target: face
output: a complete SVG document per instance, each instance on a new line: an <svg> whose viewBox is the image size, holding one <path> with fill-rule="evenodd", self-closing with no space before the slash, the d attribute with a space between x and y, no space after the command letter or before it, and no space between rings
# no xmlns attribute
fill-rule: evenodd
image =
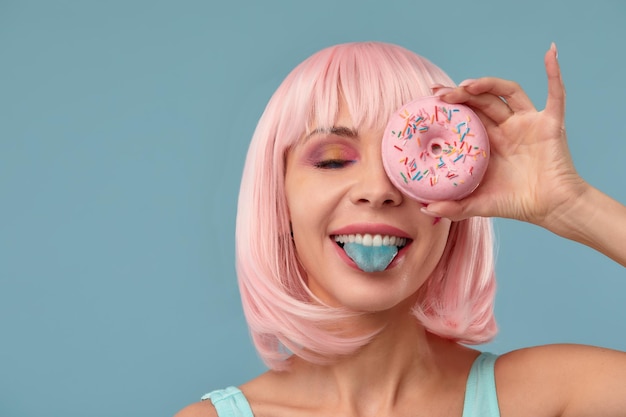
<svg viewBox="0 0 626 417"><path fill-rule="evenodd" d="M296 249L301 264L305 270L310 290L325 303L334 306L344 306L354 310L371 312L389 310L412 297L432 272L443 252L451 223L444 219L438 222L420 212L421 204L405 196L391 184L383 168L381 153L382 131L368 130L354 126L349 114L342 105L335 126L314 126L313 132L292 148L287 156L285 184L287 201ZM359 234L379 235L406 239L406 243L386 269L378 272L365 272L359 269L336 240L337 235L343 238Z"/></svg>

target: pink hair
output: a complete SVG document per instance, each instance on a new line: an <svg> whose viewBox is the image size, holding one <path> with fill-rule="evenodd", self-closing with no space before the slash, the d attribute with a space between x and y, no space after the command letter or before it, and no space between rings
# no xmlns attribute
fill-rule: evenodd
<svg viewBox="0 0 626 417"><path fill-rule="evenodd" d="M309 131L313 123L333 126L338 110L340 95L344 98L355 124L375 128L383 127L391 114L404 103L416 98L433 94L429 86L436 83L452 86L453 82L442 70L425 59L399 46L369 42L337 45L318 52L297 66L286 78L271 98L259 122L249 147L239 195L236 231L236 249L237 271L244 311L257 350L267 365L276 370L288 368L288 358L292 353L319 364L339 355L348 354L367 343L374 335L348 336L332 330L340 320L353 317L356 313L322 305L308 291L305 275L299 265L289 229L289 219L284 190L285 157L290 148ZM490 219L472 218L453 224L442 258L432 275L420 290L420 300L414 308L414 314L427 330L443 337L469 344L484 343L497 333L493 312L495 289L493 243Z"/></svg>

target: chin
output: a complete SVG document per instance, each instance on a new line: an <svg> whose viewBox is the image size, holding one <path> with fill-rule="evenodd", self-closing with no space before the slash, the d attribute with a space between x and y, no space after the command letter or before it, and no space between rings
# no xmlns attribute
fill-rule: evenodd
<svg viewBox="0 0 626 417"><path fill-rule="evenodd" d="M409 281L400 277L391 278L389 277L383 278L379 276L363 280L363 273L360 273L360 279L353 281L349 284L338 290L335 296L321 298L330 298L333 300L330 305L343 307L356 312L368 313L387 312L391 310L402 308L410 311L414 304L419 286L409 288L406 285Z"/></svg>

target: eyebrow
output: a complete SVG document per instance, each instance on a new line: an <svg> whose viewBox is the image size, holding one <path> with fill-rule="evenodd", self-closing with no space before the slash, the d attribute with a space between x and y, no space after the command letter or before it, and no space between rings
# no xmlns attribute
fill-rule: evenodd
<svg viewBox="0 0 626 417"><path fill-rule="evenodd" d="M345 137L352 138L357 138L359 133L355 130L347 127L341 126L334 126L330 128L317 128L310 132L304 139L305 141L310 138L310 137L320 133L327 134L332 134Z"/></svg>

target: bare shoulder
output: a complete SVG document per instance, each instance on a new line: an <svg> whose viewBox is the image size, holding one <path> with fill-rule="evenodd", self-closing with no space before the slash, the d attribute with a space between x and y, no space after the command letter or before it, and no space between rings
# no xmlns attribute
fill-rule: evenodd
<svg viewBox="0 0 626 417"><path fill-rule="evenodd" d="M497 362L496 371L502 377L509 377L516 380L516 375L547 377L571 376L582 372L586 375L590 376L605 368L626 366L626 353L606 348L572 344L553 344L516 350L501 356Z"/></svg>
<svg viewBox="0 0 626 417"><path fill-rule="evenodd" d="M189 405L184 408L177 413L176 413L174 417L219 417L215 409L211 403L211 401L200 401Z"/></svg>
<svg viewBox="0 0 626 417"><path fill-rule="evenodd" d="M565 416L570 415L584 415L588 411L593 415L601 415L612 416L614 411L620 408L622 413L626 406L626 353L614 350L589 346L560 344L521 349L502 355L496 362L496 379L498 398L503 415ZM600 411L597 403L603 404Z"/></svg>

